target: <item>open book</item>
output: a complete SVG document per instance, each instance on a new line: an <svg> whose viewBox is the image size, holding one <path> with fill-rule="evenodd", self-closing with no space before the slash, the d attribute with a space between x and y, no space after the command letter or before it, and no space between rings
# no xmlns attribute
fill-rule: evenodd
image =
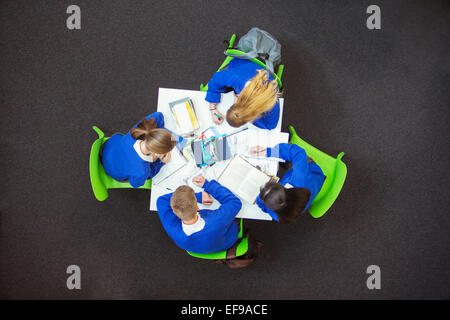
<svg viewBox="0 0 450 320"><path fill-rule="evenodd" d="M278 177L273 177L263 172L238 155L235 155L226 167L220 176L218 182L227 188L242 200L246 201L250 204L254 204L262 186L271 180L278 181Z"/></svg>

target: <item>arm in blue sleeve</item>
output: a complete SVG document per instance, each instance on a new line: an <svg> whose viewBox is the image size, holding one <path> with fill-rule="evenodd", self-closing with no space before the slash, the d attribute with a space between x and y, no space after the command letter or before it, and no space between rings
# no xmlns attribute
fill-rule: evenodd
<svg viewBox="0 0 450 320"><path fill-rule="evenodd" d="M206 94L205 100L211 103L219 103L221 100L221 95L225 90L226 87L233 87L233 74L228 70L223 70L215 73L211 79L208 84L208 90Z"/></svg>
<svg viewBox="0 0 450 320"><path fill-rule="evenodd" d="M232 220L237 215L240 210L242 206L241 200L225 187L219 184L217 181L213 180L210 181L206 180L204 186L203 185L204 190L221 203L221 206L215 211L223 215L223 216Z"/></svg>
<svg viewBox="0 0 450 320"><path fill-rule="evenodd" d="M172 208L170 204L170 200L173 194L171 193L170 193L165 195L161 196L157 199L157 208L158 214L163 225L166 230L168 225L173 225L177 223L179 223L180 219L174 214Z"/></svg>
<svg viewBox="0 0 450 320"><path fill-rule="evenodd" d="M296 164L300 165L304 165L306 168L307 162L307 156L305 150L299 146L295 144L281 143L272 148L267 148L266 157L277 157L283 159L283 160L292 162L295 167Z"/></svg>
<svg viewBox="0 0 450 320"><path fill-rule="evenodd" d="M276 128L277 125L279 120L280 110L279 102L277 102L273 108L268 112L261 117L257 119L253 122L252 123L257 127L264 129L272 130L272 129Z"/></svg>
<svg viewBox="0 0 450 320"><path fill-rule="evenodd" d="M146 180L146 178L142 176L136 177L138 176L131 176L129 179L129 181L130 185L134 188L138 188L145 184Z"/></svg>
<svg viewBox="0 0 450 320"><path fill-rule="evenodd" d="M160 112L156 112L147 116L146 119L148 119L153 118L155 121L159 129L160 128L164 128L164 117L162 113Z"/></svg>
<svg viewBox="0 0 450 320"><path fill-rule="evenodd" d="M259 195L258 196L256 200L256 203L260 209L264 212L269 214L275 221L279 221L279 219L276 213L267 207L262 201Z"/></svg>
<svg viewBox="0 0 450 320"><path fill-rule="evenodd" d="M148 178L151 179L157 174L165 163L164 163L159 159L157 159L157 160L151 163L150 164L150 170Z"/></svg>
<svg viewBox="0 0 450 320"><path fill-rule="evenodd" d="M199 193L195 193L195 198L196 196L197 203L202 203L202 192L197 192Z"/></svg>
<svg viewBox="0 0 450 320"><path fill-rule="evenodd" d="M292 162L293 178L298 174L302 175L306 175L308 172L308 166L307 155L304 149L299 146L295 144L283 143L277 145L273 148L267 148L266 157L277 157L283 159L283 160Z"/></svg>

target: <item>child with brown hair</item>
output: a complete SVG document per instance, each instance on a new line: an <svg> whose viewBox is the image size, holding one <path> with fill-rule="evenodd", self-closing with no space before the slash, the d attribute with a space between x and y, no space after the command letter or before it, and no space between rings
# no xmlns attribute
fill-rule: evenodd
<svg viewBox="0 0 450 320"><path fill-rule="evenodd" d="M156 112L143 119L126 134L116 134L111 137L105 142L102 154L102 163L107 174L113 178L120 181L128 179L131 185L136 188L144 185L146 180L156 175L164 164L170 161L170 152L177 143L177 137L169 131L164 128L164 118L161 112Z"/></svg>
<svg viewBox="0 0 450 320"><path fill-rule="evenodd" d="M324 173L320 167L307 157L305 150L298 145L285 143L281 143L271 148L265 148L258 146L252 147L250 150L251 155L255 156L276 157L292 163L292 168L286 172L278 183L268 182L261 190L259 195L256 200L256 204L265 212L271 215L274 220L286 223L294 222L303 213L309 208L313 201L320 191L325 179Z"/></svg>
<svg viewBox="0 0 450 320"><path fill-rule="evenodd" d="M237 240L238 236L238 228L234 221L235 217L241 209L242 203L234 194L214 180L208 181L202 176L197 176L193 178L194 184L204 189L204 192L195 193L191 187L187 186L181 186L176 189L174 193L164 195L157 199L157 206L159 217L164 228L168 234L178 246L186 250L196 253L212 253L222 251L232 247ZM202 203L207 205L212 203L211 199L208 194L218 200L221 205L217 210L202 209L198 209L197 203Z"/></svg>

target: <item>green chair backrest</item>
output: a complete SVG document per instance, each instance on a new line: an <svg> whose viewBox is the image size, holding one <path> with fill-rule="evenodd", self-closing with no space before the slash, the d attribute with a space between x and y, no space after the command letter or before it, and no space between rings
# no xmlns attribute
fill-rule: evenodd
<svg viewBox="0 0 450 320"><path fill-rule="evenodd" d="M106 173L102 164L99 156L102 145L109 139L109 137L105 137L103 132L97 127L93 126L94 131L98 134L98 139L95 140L91 148L89 164L91 185L95 196L97 200L102 201L108 198L108 189L123 188L133 188L129 182L121 182L116 180L111 177ZM151 179L148 179L144 185L138 189L151 189Z"/></svg>
<svg viewBox="0 0 450 320"><path fill-rule="evenodd" d="M319 193L316 197L308 210L314 218L318 218L327 212L337 198L344 184L347 173L347 168L344 162L341 160L344 155L343 151L335 158L332 157L309 144L300 138L295 131L292 125L288 127L291 135L290 143L298 145L304 149L309 157L315 161L323 171L326 178L322 187Z"/></svg>
<svg viewBox="0 0 450 320"><path fill-rule="evenodd" d="M228 47L226 51L226 53L236 55L240 55L245 54L245 53L239 50L233 48L233 45L237 36L234 33L230 39ZM279 65L278 69L276 74L273 75L275 80L277 81L278 85L279 88L282 89L282 84L281 79L284 69L284 65ZM234 57L227 56L217 71L219 71L226 67L229 63ZM264 63L257 59L251 59L249 60L259 65L265 69L266 69L266 65ZM201 84L200 86L200 90L203 91L207 91L208 89L208 85L205 85Z"/></svg>
<svg viewBox="0 0 450 320"><path fill-rule="evenodd" d="M238 236L238 240L242 238L243 238L242 240L239 244L236 251L236 256L238 257L244 255L248 250L248 239L247 237L243 237L243 220L241 217L240 222L240 230ZM203 254L194 253L189 251L187 251L190 255L198 258L214 260L217 259L225 259L226 257L226 250L223 251L215 253Z"/></svg>

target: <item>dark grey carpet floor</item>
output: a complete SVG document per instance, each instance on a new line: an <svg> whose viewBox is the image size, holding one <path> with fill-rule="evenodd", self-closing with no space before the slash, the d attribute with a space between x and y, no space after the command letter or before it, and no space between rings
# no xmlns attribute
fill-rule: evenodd
<svg viewBox="0 0 450 320"><path fill-rule="evenodd" d="M62 298L66 299L131 298L170 299L312 299L450 298L449 145L449 6L447 1L376 1L381 8L382 30L370 31L366 27L368 1L80 1L82 30L70 31L66 29L67 1L2 1L0 5L0 109L1 226L0 241L0 298ZM303 138L332 155L345 150L349 175L341 195L330 211L318 221L306 215L293 225L249 220L245 224L264 242L263 255L247 270L230 270L206 261L194 259L173 244L162 228L157 215L148 211L149 192L133 190L115 190L104 203L96 201L90 187L88 164L90 145L96 137L90 126L97 125L108 135L118 131L126 131L142 117L156 110L158 87L198 89L200 82L205 83L223 60L223 43L233 32L242 35L255 25L274 34L283 45L285 97L284 130L292 123ZM70 292L66 287L66 267L72 264L80 265L82 275L82 290ZM381 268L381 290L370 291L366 287L366 268L373 263Z"/></svg>

